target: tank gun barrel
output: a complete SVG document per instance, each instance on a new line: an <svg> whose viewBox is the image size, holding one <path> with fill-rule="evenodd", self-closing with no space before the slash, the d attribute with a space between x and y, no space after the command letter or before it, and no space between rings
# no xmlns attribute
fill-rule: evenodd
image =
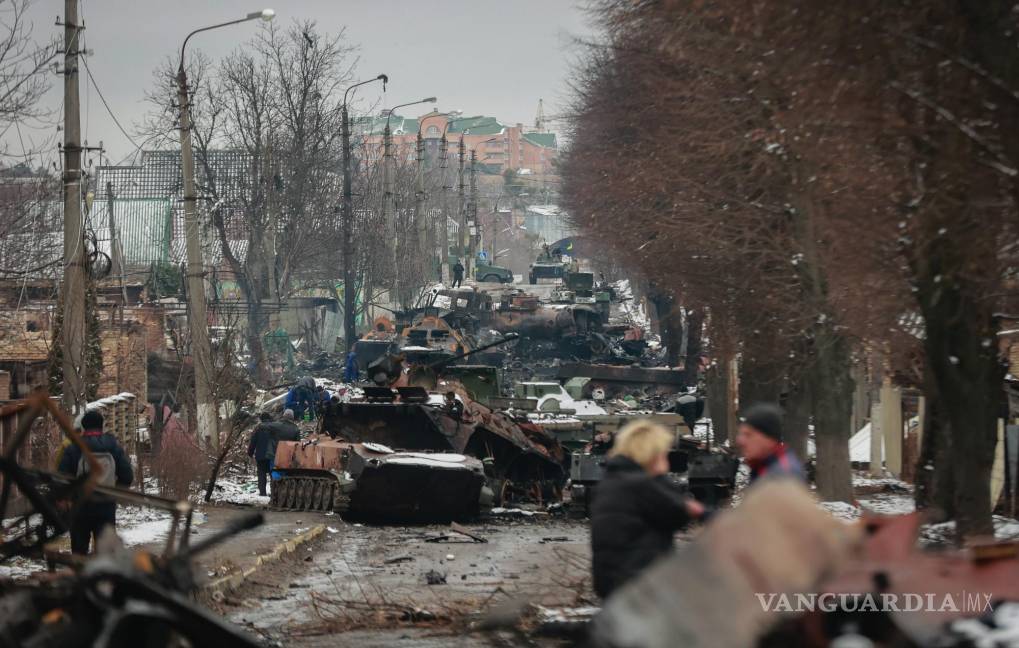
<svg viewBox="0 0 1019 648"><path fill-rule="evenodd" d="M503 338L477 348L454 356L449 358L438 360L424 366L429 369L435 369L460 359L518 339L519 335L515 333L508 333Z"/></svg>

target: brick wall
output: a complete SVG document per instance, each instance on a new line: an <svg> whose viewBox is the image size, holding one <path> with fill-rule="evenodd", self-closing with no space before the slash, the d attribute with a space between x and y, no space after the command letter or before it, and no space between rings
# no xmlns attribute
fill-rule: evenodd
<svg viewBox="0 0 1019 648"><path fill-rule="evenodd" d="M99 384L98 397L103 398L126 392L134 394L144 403L147 397L147 357L145 328L140 324L128 323L121 326L104 329L101 333L101 343L103 359L103 369Z"/></svg>

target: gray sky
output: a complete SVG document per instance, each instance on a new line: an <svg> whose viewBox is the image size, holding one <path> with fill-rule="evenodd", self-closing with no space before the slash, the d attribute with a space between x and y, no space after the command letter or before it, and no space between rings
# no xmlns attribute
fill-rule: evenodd
<svg viewBox="0 0 1019 648"><path fill-rule="evenodd" d="M573 52L572 39L589 31L576 0L171 0L81 0L86 25L85 46L95 52L87 61L102 93L120 121L132 136L148 106L143 102L144 91L152 85L152 71L179 48L185 34L197 27L233 19L268 6L276 10L278 22L315 19L321 32L334 33L345 25L349 41L360 45L359 78L385 73L391 78L383 105L392 105L431 95L437 96L439 110L463 109L468 114L490 114L507 123L533 124L539 98L544 98L546 115L560 114L566 95L565 82ZM135 149L114 124L81 69L82 130L92 146L103 140L109 158L117 162ZM190 43L217 60L248 39L258 27L252 22L198 35ZM37 40L58 32L53 18L64 11L62 0L38 0L32 11ZM54 76L49 102L59 112L62 90L61 77ZM23 129L23 138L37 141L54 132L38 133ZM21 150L16 138L7 142L12 152Z"/></svg>

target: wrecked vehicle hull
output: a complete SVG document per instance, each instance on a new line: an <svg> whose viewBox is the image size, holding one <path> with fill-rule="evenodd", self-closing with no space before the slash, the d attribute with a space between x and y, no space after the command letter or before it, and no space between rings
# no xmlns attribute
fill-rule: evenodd
<svg viewBox="0 0 1019 648"><path fill-rule="evenodd" d="M470 456L485 462L485 471L499 505L524 500L542 502L559 499L567 477L565 467L566 457L561 445L538 426L526 423L518 423L504 414L491 410L460 393L465 406L463 414L458 420L442 408L428 403L340 403L326 412L322 419L322 431L332 437L352 442L382 444L405 451L453 452Z"/></svg>
<svg viewBox="0 0 1019 648"><path fill-rule="evenodd" d="M485 489L485 477L482 463L474 458L458 454L441 454L396 452L381 444L348 443L324 437L314 437L308 440L279 443L274 468L277 479L273 483L270 505L286 510L334 511L348 518L409 522L444 521L473 518L491 504L491 493Z"/></svg>

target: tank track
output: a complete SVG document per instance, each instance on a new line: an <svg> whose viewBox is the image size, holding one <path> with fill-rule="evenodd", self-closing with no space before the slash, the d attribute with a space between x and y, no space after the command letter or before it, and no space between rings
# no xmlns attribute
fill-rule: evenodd
<svg viewBox="0 0 1019 648"><path fill-rule="evenodd" d="M286 476L273 483L271 491L270 506L280 510L293 511L311 511L345 513L349 510L350 496L342 492L341 484L335 479L326 477L308 477Z"/></svg>

